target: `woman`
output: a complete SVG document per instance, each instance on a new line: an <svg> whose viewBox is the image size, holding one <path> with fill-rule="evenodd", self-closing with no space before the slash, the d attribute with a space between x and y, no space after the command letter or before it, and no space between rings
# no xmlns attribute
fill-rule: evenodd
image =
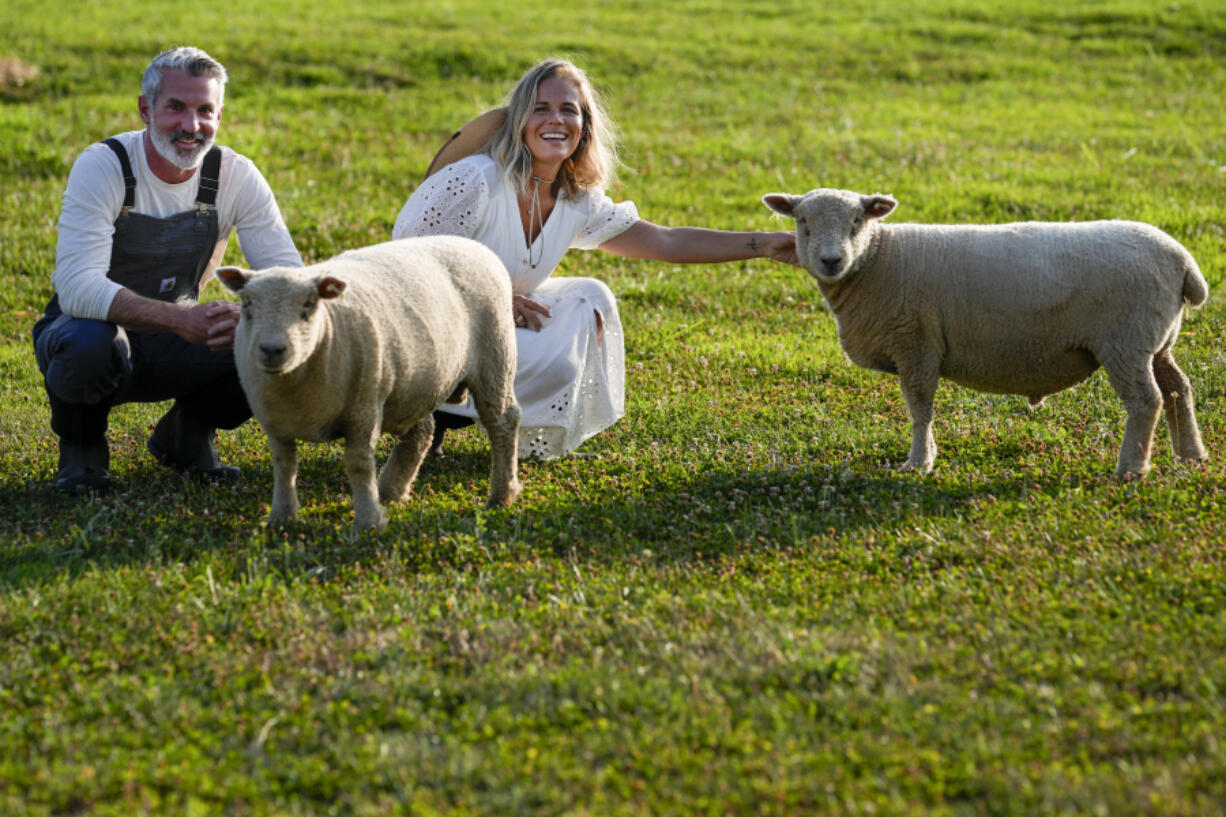
<svg viewBox="0 0 1226 817"><path fill-rule="evenodd" d="M795 264L795 234L790 232L742 233L683 227L669 229L639 218L633 202L614 203L603 191L614 175L616 160L611 124L585 73L566 60L548 59L529 70L508 96L505 121L477 154L463 158L428 177L403 206L393 230L395 238L445 233L464 235L488 245L505 263L512 281L518 357L515 392L521 407L520 456L550 459L565 454L624 415L624 359L622 331L614 296L602 282L589 278L550 278L568 248L599 249L621 256L677 263L706 263L764 257ZM471 402L464 406L442 406L436 413L436 450L443 429L466 426L476 414Z"/></svg>

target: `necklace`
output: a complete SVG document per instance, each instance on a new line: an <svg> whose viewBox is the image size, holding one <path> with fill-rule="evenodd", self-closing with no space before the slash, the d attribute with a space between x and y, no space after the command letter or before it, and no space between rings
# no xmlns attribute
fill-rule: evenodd
<svg viewBox="0 0 1226 817"><path fill-rule="evenodd" d="M533 183L532 192L530 200L528 229L525 240L528 251L530 268L535 269L542 259L544 254L543 240L538 256L533 260L533 244L534 224L540 228L535 232L538 237L543 230L543 212L539 198L539 184L544 183L552 184L553 180L532 175L530 179Z"/></svg>

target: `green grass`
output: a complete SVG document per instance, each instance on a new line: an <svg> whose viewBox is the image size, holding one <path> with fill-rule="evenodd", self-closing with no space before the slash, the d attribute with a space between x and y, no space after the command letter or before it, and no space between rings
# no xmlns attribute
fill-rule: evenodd
<svg viewBox="0 0 1226 817"><path fill-rule="evenodd" d="M1221 814L1226 811L1226 469L1223 194L1226 189L1226 3L967 1L833 3L703 1L683 3L293 2L199 6L11 0L0 17L0 55L38 68L38 76L0 88L0 815L90 815ZM510 511L482 512L489 450L477 432L454 434L447 459L427 463L411 501L390 507L386 533L354 536L340 445L303 447L301 521L280 530L266 527L272 466L255 423L220 438L223 457L245 469L240 487L205 488L162 471L143 450L163 406L124 406L112 414L114 494L73 502L52 491L56 449L28 330L50 293L60 195L71 162L88 143L135 126L139 75L153 52L187 40L208 49L231 69L221 139L260 164L308 261L383 239L439 143L544 55L567 54L590 70L620 125L626 170L614 192L656 222L765 230L777 224L758 200L764 192L834 186L896 195L899 221L1133 218L1157 224L1190 247L1216 293L1187 319L1176 354L1196 389L1209 464L1175 465L1161 429L1151 475L1137 483L1111 480L1124 414L1102 374L1030 411L1023 400L942 386L937 403L938 466L929 478L896 473L910 441L897 383L845 362L820 293L801 271L765 262L681 267L573 252L561 273L600 276L618 295L626 328L628 416L584 446L602 459L523 464L524 498Z"/></svg>

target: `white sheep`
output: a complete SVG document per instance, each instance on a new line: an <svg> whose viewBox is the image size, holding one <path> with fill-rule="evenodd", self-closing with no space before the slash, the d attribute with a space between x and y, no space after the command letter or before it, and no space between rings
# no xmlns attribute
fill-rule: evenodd
<svg viewBox="0 0 1226 817"><path fill-rule="evenodd" d="M235 267L218 268L217 277L241 296L242 310L234 345L238 374L254 414L268 435L275 470L270 522L293 520L298 512L296 440L326 441L344 438L346 470L352 486L356 529L385 528L386 520L379 502L406 499L433 435L432 411L443 401L460 402L470 390L490 441L492 461L488 507L507 505L519 497L516 441L520 412L512 390L516 359L509 278L499 258L481 244L466 238L444 236L393 241L343 253L328 261L304 268L276 268L255 273ZM399 438L379 475L376 494L375 447L382 432Z"/></svg>
<svg viewBox="0 0 1226 817"><path fill-rule="evenodd" d="M772 193L762 197L768 208L796 220L799 262L813 275L836 317L840 342L852 363L898 375L911 419L912 445L903 469L930 472L937 451L931 432L934 394L941 376L979 391L1025 395L1036 405L1047 395L1071 387L1102 366L1129 415L1115 473L1124 478L1147 472L1153 432L1164 406L1175 457L1187 461L1206 460L1195 416L1191 385L1172 357L1184 305L1199 306L1208 298L1208 286L1192 256L1177 241L1151 225L1125 221L1070 223L1034 222L979 226L885 224L879 221L898 205L894 197L818 188L803 195Z"/></svg>

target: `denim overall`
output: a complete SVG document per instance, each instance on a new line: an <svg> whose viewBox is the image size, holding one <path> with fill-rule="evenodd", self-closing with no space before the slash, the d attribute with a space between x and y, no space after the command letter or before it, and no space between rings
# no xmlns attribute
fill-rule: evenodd
<svg viewBox="0 0 1226 817"><path fill-rule="evenodd" d="M101 446L105 458L105 434L111 407L125 403L177 400L159 427L170 419L208 437L209 452L215 428L235 428L252 415L237 377L232 351L216 351L187 341L172 332L127 330L107 321L76 318L63 314L55 295L32 331L37 360L51 405L51 427L64 443L80 446ZM162 219L134 212L136 183L126 151L117 140L104 140L120 160L125 186L124 205L116 221L108 278L143 296L167 302L198 300L199 285L220 236L216 199L219 184L220 148L214 147L201 163L199 191L194 208ZM187 468L192 462L171 463Z"/></svg>

